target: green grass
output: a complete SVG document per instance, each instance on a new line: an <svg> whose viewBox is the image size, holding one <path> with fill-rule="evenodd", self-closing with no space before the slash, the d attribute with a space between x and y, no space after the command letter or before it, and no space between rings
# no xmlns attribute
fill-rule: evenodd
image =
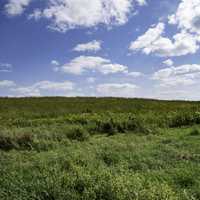
<svg viewBox="0 0 200 200"><path fill-rule="evenodd" d="M0 103L0 199L5 200L88 200L187 200L200 200L200 195L200 106L200 102L174 102L136 99L94 98L33 98L11 99L1 98Z"/></svg>

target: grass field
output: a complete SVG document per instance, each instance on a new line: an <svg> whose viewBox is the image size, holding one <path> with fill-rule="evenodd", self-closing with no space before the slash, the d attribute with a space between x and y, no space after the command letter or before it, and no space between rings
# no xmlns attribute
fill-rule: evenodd
<svg viewBox="0 0 200 200"><path fill-rule="evenodd" d="M163 101L136 99L102 98L56 98L0 98L0 200L90 200L200 200L200 102Z"/></svg>

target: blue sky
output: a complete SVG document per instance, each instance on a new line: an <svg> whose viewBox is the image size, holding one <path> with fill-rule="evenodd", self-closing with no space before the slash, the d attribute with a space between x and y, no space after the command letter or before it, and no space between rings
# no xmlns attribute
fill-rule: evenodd
<svg viewBox="0 0 200 200"><path fill-rule="evenodd" d="M0 5L0 96L102 96L137 97L167 99L185 99L196 100L200 99L200 94L198 94L200 73L199 49L200 45L200 0L92 0L1 0Z"/></svg>

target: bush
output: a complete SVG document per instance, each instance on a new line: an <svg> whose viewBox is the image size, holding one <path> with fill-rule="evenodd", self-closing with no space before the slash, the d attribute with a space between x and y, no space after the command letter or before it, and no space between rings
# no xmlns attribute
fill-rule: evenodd
<svg viewBox="0 0 200 200"><path fill-rule="evenodd" d="M126 129L131 131L135 131L140 125L139 121L135 119L137 118L134 117L129 117L129 118L126 122Z"/></svg>
<svg viewBox="0 0 200 200"><path fill-rule="evenodd" d="M120 123L120 122L116 124L116 128L119 133L125 133L126 131L125 124L124 123Z"/></svg>
<svg viewBox="0 0 200 200"><path fill-rule="evenodd" d="M175 174L174 180L176 184L177 185L182 188L189 188L193 187L196 183L196 177L194 173L183 170L179 170L181 171L177 172L177 174Z"/></svg>
<svg viewBox="0 0 200 200"><path fill-rule="evenodd" d="M131 131L138 132L136 133L149 134L153 134L157 132L155 128L151 125L146 122L141 118L129 117L128 121L127 121L125 126L126 128L126 130Z"/></svg>
<svg viewBox="0 0 200 200"><path fill-rule="evenodd" d="M199 129L196 128L194 129L190 132L191 137L192 136L196 136L200 135L200 133Z"/></svg>
<svg viewBox="0 0 200 200"><path fill-rule="evenodd" d="M87 130L86 130L82 127L80 126L75 127L71 128L71 129L68 134L67 137L72 140L83 141L87 140L89 138L89 134Z"/></svg>
<svg viewBox="0 0 200 200"><path fill-rule="evenodd" d="M15 137L5 136L0 136L0 149L7 151L14 149L21 149L25 150L24 149L28 150L32 149L33 139L32 135L27 134L23 134L23 135Z"/></svg>
<svg viewBox="0 0 200 200"><path fill-rule="evenodd" d="M102 122L104 121L99 121L97 124L96 131L102 133L107 133L109 135L114 135L116 132L115 126L113 120L111 119L110 121Z"/></svg>
<svg viewBox="0 0 200 200"><path fill-rule="evenodd" d="M24 134L20 136L19 135L16 139L16 142L20 148L21 149L30 149L28 150L32 149L33 140L33 136L30 134Z"/></svg>
<svg viewBox="0 0 200 200"><path fill-rule="evenodd" d="M11 137L5 136L0 136L0 149L7 151L12 149L15 148L15 145Z"/></svg>
<svg viewBox="0 0 200 200"><path fill-rule="evenodd" d="M103 161L107 166L111 166L116 164L119 163L120 159L120 157L118 153L119 152L115 152L108 149L104 149L99 155L96 156L99 156L100 159L103 160Z"/></svg>
<svg viewBox="0 0 200 200"><path fill-rule="evenodd" d="M176 116L172 116L170 120L169 121L169 127L175 128L176 127L187 126L189 125L200 124L200 113L198 112L192 112L190 113L179 113L174 115Z"/></svg>

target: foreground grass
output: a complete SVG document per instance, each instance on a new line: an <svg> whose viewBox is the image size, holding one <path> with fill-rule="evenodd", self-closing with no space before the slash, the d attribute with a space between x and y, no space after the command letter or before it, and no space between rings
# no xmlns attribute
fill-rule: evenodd
<svg viewBox="0 0 200 200"><path fill-rule="evenodd" d="M140 200L157 199L200 199L200 147L199 145L200 135L191 135L192 128L181 128L161 133L158 135L147 135L122 134L109 137L103 135L97 135L84 142L70 141L65 141L47 151L21 151L15 150L7 151L0 151L0 160L1 164L0 169L0 199L85 199L136 199Z"/></svg>
<svg viewBox="0 0 200 200"><path fill-rule="evenodd" d="M168 102L137 100L105 99L98 100L90 99L66 99L66 103L63 99L31 99L0 99L0 128L0 199L5 200L76 200L80 199L87 200L192 200L200 200L200 125L199 104L187 102ZM115 104L107 113L104 109L110 101ZM51 108L43 110L47 103L51 106L55 105L58 110ZM62 100L60 106L55 103ZM185 106L187 112L180 108ZM68 106L62 109L63 105ZM20 102L22 107L20 110Z"/></svg>

